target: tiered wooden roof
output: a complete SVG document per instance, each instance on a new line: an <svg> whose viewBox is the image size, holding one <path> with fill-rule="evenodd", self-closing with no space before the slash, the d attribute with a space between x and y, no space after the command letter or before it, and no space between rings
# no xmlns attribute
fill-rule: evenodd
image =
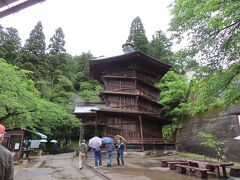
<svg viewBox="0 0 240 180"><path fill-rule="evenodd" d="M125 67L129 67L129 64L133 63L139 66L144 67L144 69L151 69L151 72L145 72L147 73L151 73L155 75L159 78L167 72L171 67L171 65L162 62L151 57L140 51L133 51L133 52L126 54L121 55L107 58L95 59L90 62L90 73L92 77L93 78L99 80L106 70L108 70L114 67L114 68L118 67L121 68Z"/></svg>

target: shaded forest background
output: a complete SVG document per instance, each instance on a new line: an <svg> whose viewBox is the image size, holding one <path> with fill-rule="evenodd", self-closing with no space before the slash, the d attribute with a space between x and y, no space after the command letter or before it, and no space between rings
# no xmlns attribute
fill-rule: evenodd
<svg viewBox="0 0 240 180"><path fill-rule="evenodd" d="M169 31L173 34L169 39L163 31L157 30L151 40L147 39L142 21L139 16L132 20L129 36L125 39L134 45L134 50L139 50L163 62L172 64L173 68L155 85L160 89L159 102L165 106L163 115L173 121L173 125L164 127L164 138L171 138L184 119L215 107L227 108L234 104L239 103L240 97L240 64L239 60L240 24L239 16L240 12L240 1L224 1L210 0L206 2L185 0L177 0L171 7L172 18ZM91 52L84 52L78 56L73 56L67 53L65 49L64 31L61 27L57 28L47 45L42 24L39 20L23 46L17 30L13 27L0 27L0 123L6 124L8 128L19 127L40 131L53 138L72 137L79 135L79 120L73 115L74 105L79 102L86 101L99 101L99 94L102 88L98 82L91 79L89 73L89 60L96 58ZM179 43L188 37L188 45L176 52L171 51L173 43Z"/></svg>

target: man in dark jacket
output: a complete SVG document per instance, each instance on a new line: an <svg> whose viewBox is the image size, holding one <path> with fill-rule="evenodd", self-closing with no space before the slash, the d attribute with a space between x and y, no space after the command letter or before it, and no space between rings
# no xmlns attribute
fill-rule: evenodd
<svg viewBox="0 0 240 180"><path fill-rule="evenodd" d="M112 162L113 154L114 146L113 142L110 142L106 144L107 158L107 167L111 167L112 166Z"/></svg>
<svg viewBox="0 0 240 180"><path fill-rule="evenodd" d="M13 180L14 178L14 173L13 160L10 151L9 151L1 145L2 142L4 138L5 128L6 127L1 124L0 125L0 180Z"/></svg>

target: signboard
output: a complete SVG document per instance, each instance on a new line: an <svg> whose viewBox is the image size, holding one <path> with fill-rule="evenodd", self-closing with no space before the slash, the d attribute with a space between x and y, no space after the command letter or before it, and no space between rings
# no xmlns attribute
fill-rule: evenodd
<svg viewBox="0 0 240 180"><path fill-rule="evenodd" d="M15 143L14 150L19 150L20 147L20 143Z"/></svg>
<svg viewBox="0 0 240 180"><path fill-rule="evenodd" d="M40 144L40 140L31 140L31 144L30 149L38 149Z"/></svg>

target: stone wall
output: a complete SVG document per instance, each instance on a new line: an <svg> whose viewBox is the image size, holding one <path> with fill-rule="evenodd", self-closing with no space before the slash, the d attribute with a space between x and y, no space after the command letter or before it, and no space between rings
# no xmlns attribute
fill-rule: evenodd
<svg viewBox="0 0 240 180"><path fill-rule="evenodd" d="M240 105L236 105L226 110L222 109L215 109L197 116L192 119L186 120L184 122L183 127L179 132L179 150L190 152L195 152L195 153L211 155L212 157L217 156L215 152L201 146L200 144L202 139L196 137L197 133L201 131L209 133L222 140L226 140L225 146L226 150L226 155L227 159L232 160L240 160L240 140L233 139L240 134L240 124L239 120L238 115L240 115Z"/></svg>

